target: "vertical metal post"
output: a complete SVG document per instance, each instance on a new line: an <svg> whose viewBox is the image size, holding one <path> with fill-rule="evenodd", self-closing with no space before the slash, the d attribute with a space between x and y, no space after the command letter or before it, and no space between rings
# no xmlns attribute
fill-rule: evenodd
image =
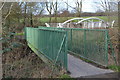
<svg viewBox="0 0 120 80"><path fill-rule="evenodd" d="M24 39L28 39L26 37L26 27L22 30L24 30Z"/></svg>
<svg viewBox="0 0 120 80"><path fill-rule="evenodd" d="M114 49L110 40L110 38L108 34L108 38L110 46L110 47L112 50L112 54L115 64L116 65L117 65L117 61L115 55Z"/></svg>
<svg viewBox="0 0 120 80"><path fill-rule="evenodd" d="M66 61L65 59L66 63L65 65L67 72L68 70L68 57L67 53L68 47L68 31L66 31L66 36L64 42L65 40L65 55Z"/></svg>
<svg viewBox="0 0 120 80"><path fill-rule="evenodd" d="M72 51L72 28L71 30L71 42L70 45L71 43L70 48Z"/></svg>
<svg viewBox="0 0 120 80"><path fill-rule="evenodd" d="M86 30L84 30L84 56L87 57L86 50Z"/></svg>
<svg viewBox="0 0 120 80"><path fill-rule="evenodd" d="M106 30L105 33L105 62L107 66L108 64L108 30Z"/></svg>

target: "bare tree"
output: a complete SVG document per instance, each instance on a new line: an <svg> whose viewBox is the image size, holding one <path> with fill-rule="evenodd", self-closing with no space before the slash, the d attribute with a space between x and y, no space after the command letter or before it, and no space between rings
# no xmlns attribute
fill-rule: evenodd
<svg viewBox="0 0 120 80"><path fill-rule="evenodd" d="M40 4L39 2L35 8L35 11L37 15L38 15L40 16L35 18L37 18L36 21L36 25L39 24L41 24L39 20L38 22L38 17L40 21L41 17L42 19L42 16L44 13L46 7L45 2L40 2Z"/></svg>
<svg viewBox="0 0 120 80"><path fill-rule="evenodd" d="M116 12L118 10L117 7L117 2L110 0L100 0L100 5L104 11L108 19L107 18L108 22L109 22L113 20L111 16L113 16L112 12L113 13ZM116 14L113 15L116 16Z"/></svg>
<svg viewBox="0 0 120 80"><path fill-rule="evenodd" d="M39 3L38 7L39 6L37 9L39 8L39 13L37 13L41 16L43 13L45 9L45 4L46 3L43 2Z"/></svg>
<svg viewBox="0 0 120 80"><path fill-rule="evenodd" d="M26 21L27 9L27 2L25 2L24 5L24 23L23 21L24 25L25 27L26 25Z"/></svg>
<svg viewBox="0 0 120 80"><path fill-rule="evenodd" d="M57 0L56 1L54 5L53 5L55 17L55 22L57 22L57 18L58 10L58 4Z"/></svg>
<svg viewBox="0 0 120 80"><path fill-rule="evenodd" d="M78 1L80 0L77 0L75 4L76 4L76 6L77 16L80 17L81 16L82 8L82 0Z"/></svg>
<svg viewBox="0 0 120 80"><path fill-rule="evenodd" d="M51 23L51 18L53 7L54 3L53 5L53 2L45 2L47 11L48 11L49 15L49 23Z"/></svg>
<svg viewBox="0 0 120 80"><path fill-rule="evenodd" d="M5 15L3 21L4 24L5 22L5 21L10 14L12 10L13 6L13 3L11 3L10 6L8 4L9 9L5 11L8 11L4 14L2 15ZM5 6L2 7L1 8L2 11L2 8ZM4 4L5 5L5 1Z"/></svg>
<svg viewBox="0 0 120 80"><path fill-rule="evenodd" d="M76 16L80 17L81 15L82 10L82 6L83 0L77 0L75 1L76 7L74 7L70 5L66 2L65 3L70 7L76 11Z"/></svg>
<svg viewBox="0 0 120 80"><path fill-rule="evenodd" d="M3 7L4 7L5 3L4 1L0 8L1 11Z"/></svg>

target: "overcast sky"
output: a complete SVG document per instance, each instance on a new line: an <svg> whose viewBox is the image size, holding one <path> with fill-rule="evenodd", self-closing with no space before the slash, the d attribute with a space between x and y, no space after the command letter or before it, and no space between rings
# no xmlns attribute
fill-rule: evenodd
<svg viewBox="0 0 120 80"><path fill-rule="evenodd" d="M83 2L82 9L83 12L95 12L97 7L96 6L94 2L97 0L84 0ZM70 5L75 7L77 5L73 4L75 3L75 0L68 0L68 2ZM99 1L97 1L97 2L98 2Z"/></svg>
<svg viewBox="0 0 120 80"><path fill-rule="evenodd" d="M83 0L82 11L85 12L96 12L97 11L97 7L95 3L94 3L96 0ZM68 2L69 5L73 7L76 7L75 2L75 0L62 0L60 1L61 0L57 1L59 2L59 8L63 9L61 8L67 8L67 6L65 2ZM73 10L70 6L69 9L70 12L74 10L74 8ZM46 13L44 14L49 14L46 10ZM98 2L99 1L97 1L97 2Z"/></svg>
<svg viewBox="0 0 120 80"><path fill-rule="evenodd" d="M82 11L85 12L91 12L95 13L97 11L101 9L102 11L102 7L100 5L100 1L102 0L83 0L82 5ZM60 9L65 8L66 10L67 6L65 3L66 2L68 2L69 5L73 7L77 6L75 5L75 1L78 1L76 0L60 0L57 2L61 3L59 4L59 8L62 8ZM69 11L72 11L73 9L69 7ZM110 0L113 2L114 1L118 1L116 0ZM47 10L45 14L48 14ZM56 0L52 0L54 1L56 1ZM53 1L51 0L49 0L51 1ZM103 1L104 1L105 0L103 0Z"/></svg>
<svg viewBox="0 0 120 80"><path fill-rule="evenodd" d="M100 5L100 1L102 0L83 0L82 11L85 12L96 12L98 9L99 8L103 9L102 8ZM69 5L73 6L73 7L77 6L75 5L75 1L77 1L77 0L63 0L61 1L66 1L67 2L68 1ZM110 0L110 1L114 2L112 1L118 1L116 0ZM103 1L104 1L105 0L103 0Z"/></svg>

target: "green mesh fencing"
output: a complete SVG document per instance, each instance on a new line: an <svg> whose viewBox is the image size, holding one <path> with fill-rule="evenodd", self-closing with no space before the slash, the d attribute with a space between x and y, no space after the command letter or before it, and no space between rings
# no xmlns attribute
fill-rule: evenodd
<svg viewBox="0 0 120 80"><path fill-rule="evenodd" d="M72 28L58 28L44 27L47 29L60 30L64 30L68 32L68 49L69 51L74 53L84 58L94 62L101 65L106 66L108 65L108 30L104 29L88 29ZM38 27L41 28L43 27Z"/></svg>
<svg viewBox="0 0 120 80"><path fill-rule="evenodd" d="M110 40L108 33L108 30L106 29L89 29L73 28L61 28L49 27L45 27L39 26L38 29L41 29L50 30L54 32L54 31L62 31L62 32L66 31L67 33L67 37L66 41L67 39L68 51L69 51L82 57L89 60L101 65L106 66L108 65L108 51L109 44L111 49L113 49L112 46L111 42L110 44ZM61 37L61 35L57 35L56 32L55 33L50 35L53 37L55 37L50 39L50 40L53 40L53 43L55 39L58 40L57 42L59 42L59 38ZM112 52L112 56L114 57L114 61L115 59L114 50L110 51ZM45 38L40 41L44 41L42 42L40 43L43 45L45 45L44 42L45 39L47 38ZM48 33L46 32L41 35L42 37L42 35L46 36L47 35L44 35ZM50 51L46 52L47 55L47 53L52 54L48 52ZM54 47L56 44L55 42L55 44ZM67 66L67 61L66 64ZM48 56L50 56L49 54Z"/></svg>
<svg viewBox="0 0 120 80"><path fill-rule="evenodd" d="M63 67L67 69L67 35L66 31L56 30L52 30L43 28L39 29L41 28L34 28L26 27L25 31L26 35L26 39L29 44L31 45L37 50L42 53L50 60L54 63L61 66L65 66Z"/></svg>
<svg viewBox="0 0 120 80"><path fill-rule="evenodd" d="M67 28L60 28L63 30L67 30L68 32L68 50L75 53L76 54L77 54L84 58L94 62L101 65L107 66L108 64L108 30L96 29L83 29Z"/></svg>

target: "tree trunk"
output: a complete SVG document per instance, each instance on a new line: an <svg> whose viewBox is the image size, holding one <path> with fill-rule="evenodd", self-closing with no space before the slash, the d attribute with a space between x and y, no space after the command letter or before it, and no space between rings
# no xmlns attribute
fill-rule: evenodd
<svg viewBox="0 0 120 80"><path fill-rule="evenodd" d="M25 4L24 13L24 26L26 26L26 13L27 9L26 11L27 7L27 3Z"/></svg>
<svg viewBox="0 0 120 80"><path fill-rule="evenodd" d="M57 4L58 4L56 0L55 12L55 21L57 24Z"/></svg>
<svg viewBox="0 0 120 80"><path fill-rule="evenodd" d="M32 16L33 16L31 11L30 18L30 23L33 28L33 20Z"/></svg>
<svg viewBox="0 0 120 80"><path fill-rule="evenodd" d="M51 19L52 21L51 16L51 11L49 14L50 18L49 16L49 23L51 23Z"/></svg>

